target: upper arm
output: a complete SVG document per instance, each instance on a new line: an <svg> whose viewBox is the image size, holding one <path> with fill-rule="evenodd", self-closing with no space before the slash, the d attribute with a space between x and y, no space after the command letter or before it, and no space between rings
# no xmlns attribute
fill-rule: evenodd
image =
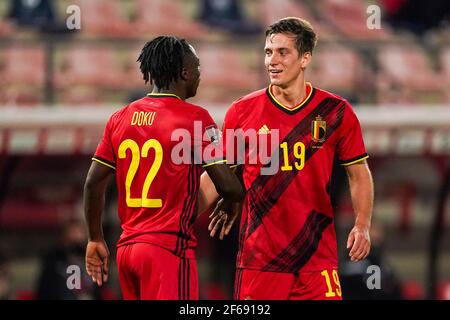
<svg viewBox="0 0 450 320"><path fill-rule="evenodd" d="M359 162L345 167L349 180L354 181L371 180L371 174L366 160L363 160Z"/></svg>
<svg viewBox="0 0 450 320"><path fill-rule="evenodd" d="M115 171L110 167L100 163L96 161L92 161L92 162L87 175L85 186L89 188L90 187L94 187L99 185L106 184L109 180L109 178L113 175Z"/></svg>

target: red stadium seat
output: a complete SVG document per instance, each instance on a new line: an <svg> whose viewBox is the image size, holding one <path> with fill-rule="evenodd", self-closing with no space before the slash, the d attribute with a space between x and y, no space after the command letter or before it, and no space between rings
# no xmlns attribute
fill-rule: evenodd
<svg viewBox="0 0 450 320"><path fill-rule="evenodd" d="M206 46L199 46L197 52L200 58L201 72L201 79L199 91L199 95L203 100L228 103L237 98L259 88L262 82L260 74L259 67L263 62L263 54L258 55L256 51L238 49L230 47Z"/></svg>
<svg viewBox="0 0 450 320"><path fill-rule="evenodd" d="M440 63L443 75L445 87L447 88L446 91L447 93L446 102L450 102L450 91L447 89L450 88L450 47L445 47L447 48L442 49L440 56Z"/></svg>
<svg viewBox="0 0 450 320"><path fill-rule="evenodd" d="M139 45L132 49L127 50L123 58L123 62L121 67L123 71L122 76L123 88L127 90L137 90L141 88L143 89L148 88L150 84L146 85L143 79L143 76L139 68L139 63L137 60L143 47L145 42L144 41Z"/></svg>
<svg viewBox="0 0 450 320"><path fill-rule="evenodd" d="M44 102L44 95L42 89L30 88L27 86L14 85L16 86L9 86L7 89L6 87L0 91L0 107L3 105L13 106L30 107L36 107Z"/></svg>
<svg viewBox="0 0 450 320"><path fill-rule="evenodd" d="M43 48L39 47L25 47L13 46L0 51L0 85L2 88L0 91L0 104L7 105L28 105L33 106L43 102L43 91L45 84L45 53Z"/></svg>
<svg viewBox="0 0 450 320"><path fill-rule="evenodd" d="M183 13L183 9L181 8L182 2L173 0L136 0L136 19L133 24L133 30L137 35L154 34L173 34L181 37L200 38L206 33L206 29L200 24L192 20Z"/></svg>
<svg viewBox="0 0 450 320"><path fill-rule="evenodd" d="M44 86L45 76L45 53L43 47L25 47L14 46L6 48L1 54L2 58L0 73L0 85L10 85L17 84L33 86L42 88Z"/></svg>
<svg viewBox="0 0 450 320"><path fill-rule="evenodd" d="M330 23L334 30L337 30L341 35L355 39L382 39L389 38L391 32L384 23L381 29L374 29L372 30L367 27L368 14L366 12L368 6L364 1L356 0L326 0L319 2L318 8L326 20Z"/></svg>
<svg viewBox="0 0 450 320"><path fill-rule="evenodd" d="M86 105L101 104L105 102L105 97L104 90L91 86L72 86L61 91L57 98L59 103L66 105L70 107L72 106L76 107L82 105Z"/></svg>
<svg viewBox="0 0 450 320"><path fill-rule="evenodd" d="M66 88L75 85L97 86L101 88L121 88L121 70L119 65L115 58L114 53L109 47L89 46L88 45L82 46L78 45L68 49L64 55L61 62L56 66L55 81L56 88Z"/></svg>
<svg viewBox="0 0 450 320"><path fill-rule="evenodd" d="M377 56L377 62L380 69L378 75L377 84L378 88L379 102L390 102L411 103L418 102L426 98L433 98L438 102L445 100L446 83L446 76L437 72L430 66L429 59L425 51L421 48L411 44L405 45L387 45L379 48ZM434 102L428 100L424 102Z"/></svg>
<svg viewBox="0 0 450 320"><path fill-rule="evenodd" d="M363 74L363 63L358 53L352 49L343 46L333 45L333 46L320 49L316 52L313 53L312 65L307 71L306 76L307 80L312 82L312 84L329 91L341 93L356 91L358 87L362 85Z"/></svg>
<svg viewBox="0 0 450 320"><path fill-rule="evenodd" d="M81 10L82 27L81 32L89 34L116 37L126 37L131 35L132 30L128 20L121 10L120 1L116 0L75 0L74 4L79 5Z"/></svg>
<svg viewBox="0 0 450 320"><path fill-rule="evenodd" d="M328 39L333 37L333 33L329 31L328 27L316 19L314 17L308 7L301 2L292 0L283 1L271 0L262 0L261 3L261 15L260 15L262 24L268 26L270 25L279 19L286 17L292 16L299 17L305 19L311 23L315 31L320 37L322 39Z"/></svg>
<svg viewBox="0 0 450 320"><path fill-rule="evenodd" d="M15 30L14 26L10 23L7 21L0 21L0 36L2 36L3 37L12 35Z"/></svg>

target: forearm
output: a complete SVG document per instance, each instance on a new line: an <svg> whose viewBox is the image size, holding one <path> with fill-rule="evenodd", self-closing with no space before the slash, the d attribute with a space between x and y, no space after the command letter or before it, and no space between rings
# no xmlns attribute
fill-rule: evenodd
<svg viewBox="0 0 450 320"><path fill-rule="evenodd" d="M370 172L368 168L362 172L352 175L351 173L349 176L349 180L350 190L353 207L355 214L355 226L361 227L366 229L370 229L372 213L374 193L373 189L373 183L372 178Z"/></svg>
<svg viewBox="0 0 450 320"><path fill-rule="evenodd" d="M84 207L86 223L87 223L88 233L89 240L98 241L103 239L102 220L102 214L104 207L105 201L104 194L104 190L107 186L91 186L86 182L84 189Z"/></svg>
<svg viewBox="0 0 450 320"><path fill-rule="evenodd" d="M198 198L198 215L200 215L207 210L217 203L220 197L216 190L215 186L207 173L205 171L201 177L199 193Z"/></svg>

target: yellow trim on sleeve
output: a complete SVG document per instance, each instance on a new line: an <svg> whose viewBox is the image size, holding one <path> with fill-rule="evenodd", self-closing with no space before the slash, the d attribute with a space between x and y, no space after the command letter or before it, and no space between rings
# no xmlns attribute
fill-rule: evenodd
<svg viewBox="0 0 450 320"><path fill-rule="evenodd" d="M354 161L347 163L340 164L343 166L348 166L356 163L366 159L370 157L368 155L360 159L358 159Z"/></svg>
<svg viewBox="0 0 450 320"><path fill-rule="evenodd" d="M117 169L113 166L107 163L95 158L92 158L92 160L104 165L114 170L115 170Z"/></svg>
<svg viewBox="0 0 450 320"><path fill-rule="evenodd" d="M214 162L203 165L203 168L205 168L213 165L222 163L226 163L226 161L224 158L223 160L219 160Z"/></svg>
<svg viewBox="0 0 450 320"><path fill-rule="evenodd" d="M242 164L236 164L228 166L231 168L229 169L233 169L239 166L240 165Z"/></svg>

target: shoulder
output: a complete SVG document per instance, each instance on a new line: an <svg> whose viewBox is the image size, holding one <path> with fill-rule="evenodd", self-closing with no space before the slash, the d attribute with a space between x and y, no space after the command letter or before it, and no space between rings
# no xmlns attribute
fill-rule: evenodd
<svg viewBox="0 0 450 320"><path fill-rule="evenodd" d="M352 112L353 114L353 108L349 102L348 101L348 100L338 95L328 91L315 87L314 88L314 94L316 98L320 101L324 101L325 99L329 99L334 100L334 105L336 106L343 107L345 112Z"/></svg>
<svg viewBox="0 0 450 320"><path fill-rule="evenodd" d="M248 105L257 101L259 101L262 99L267 99L267 97L266 92L267 88L262 88L264 89L257 90L239 98L233 102L232 106L234 106L238 107Z"/></svg>
<svg viewBox="0 0 450 320"><path fill-rule="evenodd" d="M340 101L341 102L347 104L349 104L347 100L344 98L338 95L328 91L322 89L317 87L314 87L314 95L319 98L322 99L328 98Z"/></svg>
<svg viewBox="0 0 450 320"><path fill-rule="evenodd" d="M205 108L195 104L190 103L185 101L181 101L181 103L183 107L184 112L188 115L193 118L197 118L202 117L200 118L206 117L210 117L210 115L209 111Z"/></svg>
<svg viewBox="0 0 450 320"><path fill-rule="evenodd" d="M268 98L266 92L267 88L264 88L250 93L235 100L231 105L227 113L243 114L249 111L254 109L253 106L258 105L262 105Z"/></svg>
<svg viewBox="0 0 450 320"><path fill-rule="evenodd" d="M108 123L110 125L114 125L121 121L124 115L127 111L129 109L130 105L127 105L112 113L109 118Z"/></svg>

